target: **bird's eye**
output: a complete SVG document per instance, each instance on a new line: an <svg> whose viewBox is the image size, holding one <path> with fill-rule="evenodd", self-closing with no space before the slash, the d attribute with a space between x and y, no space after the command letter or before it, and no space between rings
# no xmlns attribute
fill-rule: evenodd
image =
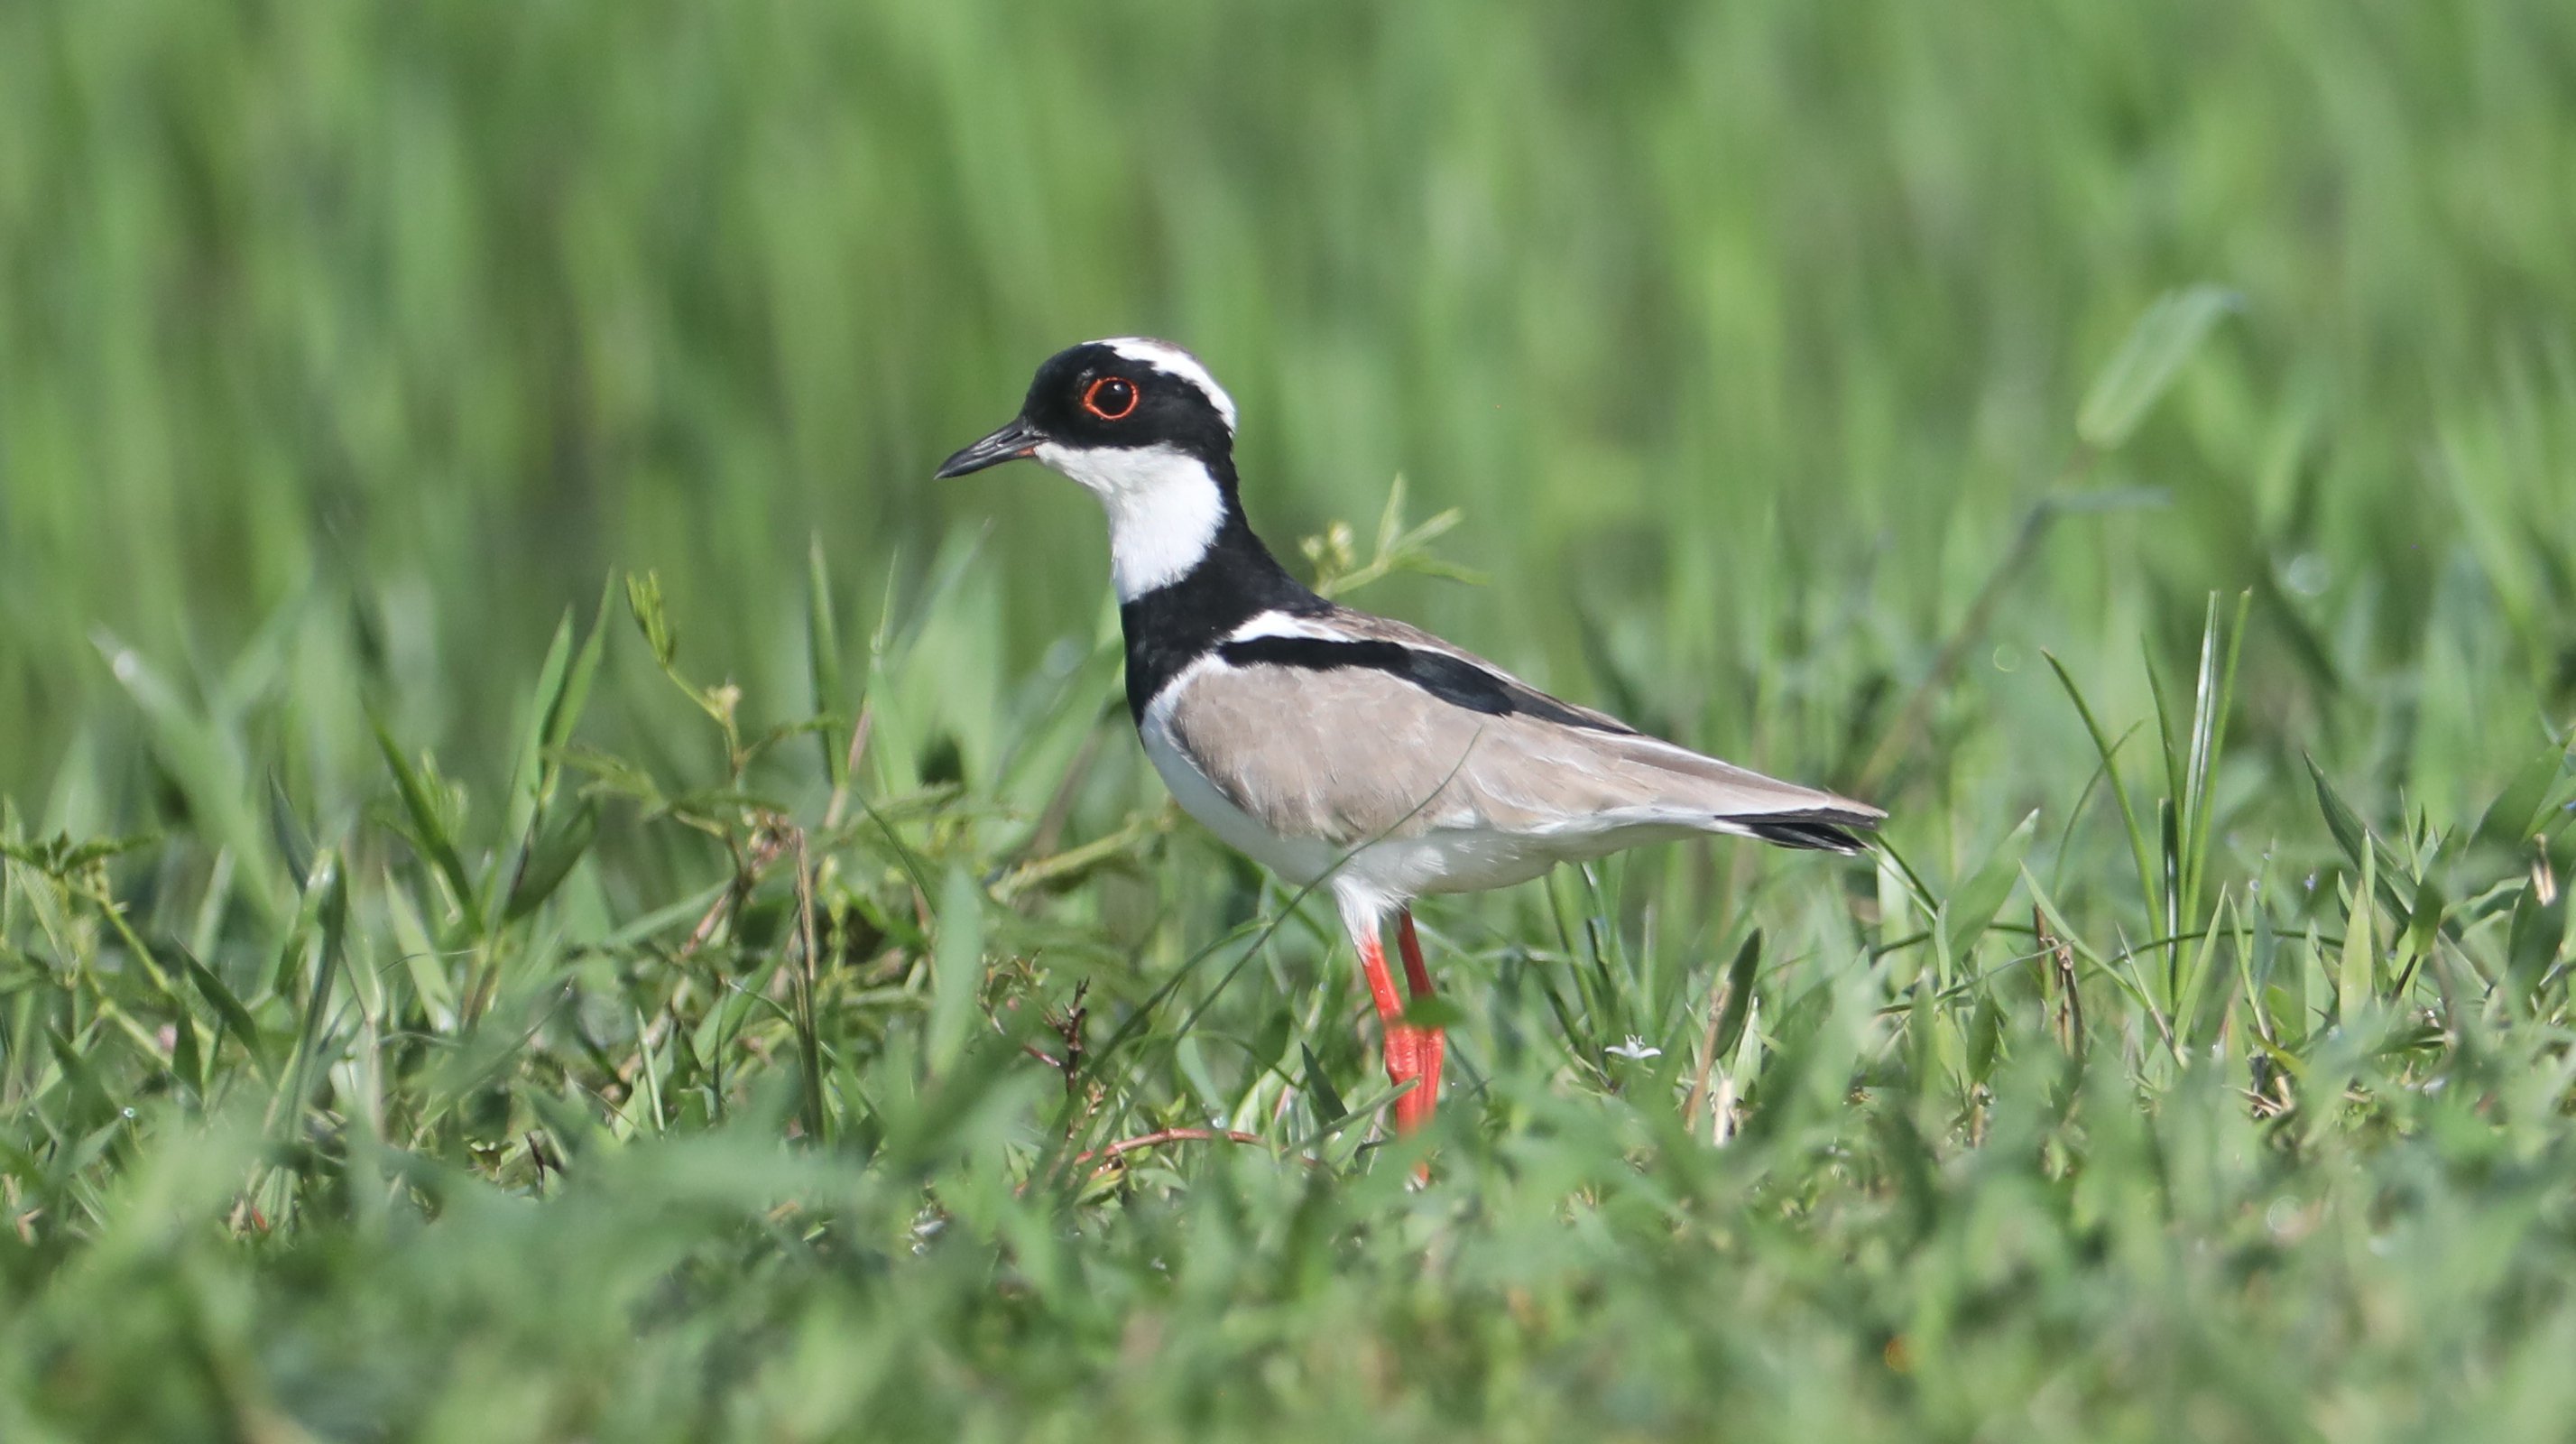
<svg viewBox="0 0 2576 1444"><path fill-rule="evenodd" d="M1087 411L1101 419L1111 421L1122 420L1135 410L1139 398L1137 388L1127 379L1112 376L1093 380L1083 393L1082 404Z"/></svg>

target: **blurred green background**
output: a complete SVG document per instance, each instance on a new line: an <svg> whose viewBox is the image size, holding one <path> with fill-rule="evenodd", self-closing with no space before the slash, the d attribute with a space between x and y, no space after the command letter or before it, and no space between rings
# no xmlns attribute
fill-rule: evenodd
<svg viewBox="0 0 2576 1444"><path fill-rule="evenodd" d="M977 562L1014 673L1098 620L1106 561L1087 499L1034 471L933 486L935 459L1010 412L1034 362L1074 338L1144 331L1196 347L1241 400L1252 512L1281 547L1335 517L1370 518L1399 471L1418 509L1466 508L1451 552L1504 586L1403 582L1371 597L1581 694L1603 696L1594 668L1626 659L1641 710L1711 746L1753 746L1747 694L1798 687L1801 650L1911 680L2069 455L2074 401L2147 300L2186 281L2231 286L2245 306L2102 484L2164 487L2169 507L2063 528L1996 621L2008 674L1978 655L1952 705L1972 712L2026 691L2036 712L1975 749L1980 785L2040 745L2080 746L2031 662L2045 645L2132 710L2139 633L2189 639L2208 589L2265 588L2255 679L2268 722L2313 727L2322 671L2289 627L2367 632L2351 664L2413 663L2449 584L2493 595L2502 657L2475 709L2417 699L2470 764L2567 698L2576 184L2576 17L2561 4L1799 5L581 5L288 6L104 3L11 5L0 23L0 782L25 799L127 747L101 636L164 664L230 656L262 625L293 629L291 666L385 689L412 736L499 758L512 695L567 605L589 606L612 568L658 568L695 661L783 717L801 705L800 561L818 535L859 592L916 584L944 539L990 528ZM374 760L323 726L289 753L295 789L347 790ZM1764 739L1782 767L1834 764L1831 736ZM960 679L970 713L996 683Z"/></svg>
<svg viewBox="0 0 2576 1444"><path fill-rule="evenodd" d="M2367 0L1228 3L0 0L0 1438L987 1438L2561 1439L2576 1407L2576 1090L2566 901L2576 846L2576 4ZM1387 1141L1374 1024L1331 923L1171 814L1120 706L1101 520L1081 491L1028 466L934 485L936 460L1010 415L1036 362L1073 340L1138 331L1194 347L1241 402L1248 509L1284 557L1345 521L1364 565L1392 488L1478 586L1405 565L1356 596L1671 737L1886 804L1888 849L1864 864L1729 845L1668 847L1422 914L1450 1008L1452 1091L1432 1139Z"/></svg>

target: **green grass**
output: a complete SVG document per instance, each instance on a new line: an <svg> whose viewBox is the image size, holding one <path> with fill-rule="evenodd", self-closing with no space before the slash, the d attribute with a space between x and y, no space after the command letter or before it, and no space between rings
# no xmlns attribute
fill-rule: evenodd
<svg viewBox="0 0 2576 1444"><path fill-rule="evenodd" d="M975 1438L2563 1439L2576 1401L2576 1069L2564 892L2576 871L2576 12L2562 4L1524 5L345 5L36 0L0 12L0 1439ZM935 460L1007 415L1033 363L1071 339L1133 330L1196 346L1242 402L1250 509L1274 543L1556 690L1777 773L1861 790L1895 814L1874 864L1715 845L1661 848L1423 914L1454 1021L1450 1101L1425 1144L1388 1140L1369 1010L1328 909L1271 884L1171 812L1123 718L1098 519L1075 489L1026 468L933 486ZM1253 1134L1126 1148L1170 1128Z"/></svg>

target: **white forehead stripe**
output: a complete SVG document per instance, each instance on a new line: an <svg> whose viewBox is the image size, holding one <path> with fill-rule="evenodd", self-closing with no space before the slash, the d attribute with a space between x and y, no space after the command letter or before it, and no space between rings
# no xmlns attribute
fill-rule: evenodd
<svg viewBox="0 0 2576 1444"><path fill-rule="evenodd" d="M1220 415L1230 433L1236 429L1237 412L1233 401L1208 370L1191 353L1168 343L1141 337L1110 338L1100 342L1122 357L1151 366L1189 382L1203 391Z"/></svg>

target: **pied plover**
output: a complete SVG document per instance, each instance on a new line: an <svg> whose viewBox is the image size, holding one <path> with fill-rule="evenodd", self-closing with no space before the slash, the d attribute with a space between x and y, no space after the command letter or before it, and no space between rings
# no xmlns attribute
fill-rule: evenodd
<svg viewBox="0 0 2576 1444"><path fill-rule="evenodd" d="M1238 502L1234 403L1195 356L1166 342L1123 337L1071 346L1040 366L1017 418L948 458L936 475L951 478L1028 457L1082 483L1105 507L1124 637L1128 701L1147 756L1182 806L1209 829L1295 885L1321 884L1335 898L1383 1023L1386 1070L1398 1087L1398 1131L1418 1129L1436 1107L1445 1042L1441 1028L1408 1023L1384 954L1380 930L1392 916L1410 993L1432 994L1409 908L1416 896L1497 888L1631 846L1707 833L1733 834L1794 848L1860 851L1851 829L1875 827L1885 813L1861 802L1770 778L1644 734L1606 714L1559 700L1423 630L1331 603L1292 576L1253 533Z"/></svg>

